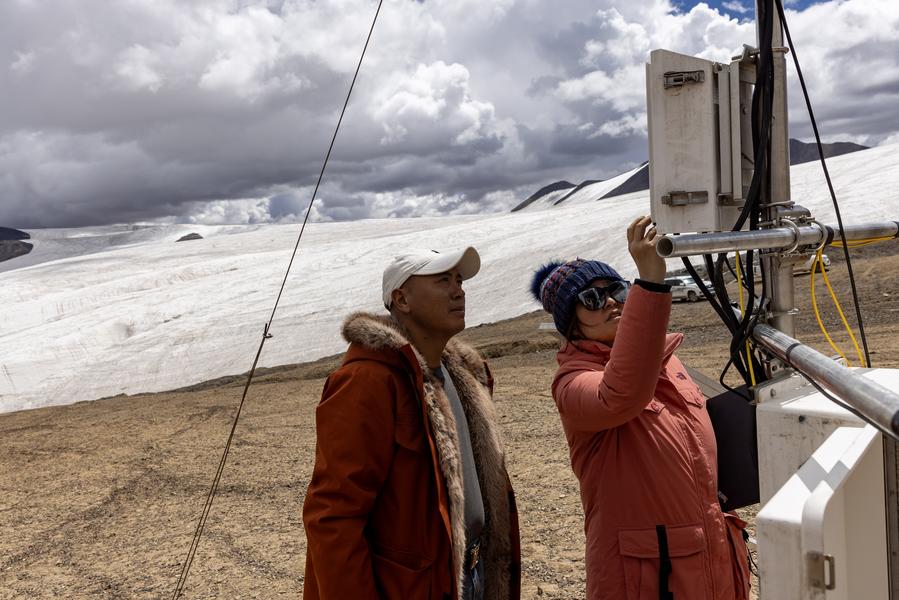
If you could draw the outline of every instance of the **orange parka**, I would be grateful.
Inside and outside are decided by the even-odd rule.
[[[459,597],[465,549],[463,487],[460,450],[452,409],[440,383],[398,325],[388,318],[358,313],[348,318],[342,330],[350,345],[341,367],[329,376],[316,412],[316,461],[302,511],[307,540],[304,600],[454,600]],[[518,600],[520,592],[520,548],[515,500],[505,467],[504,454],[492,399],[492,379],[486,364],[476,351],[452,340],[443,354],[443,364],[453,380],[467,417],[485,509],[485,524],[481,552],[485,570],[485,600]]]
[[[588,600],[659,600],[660,538],[658,526],[663,526],[671,569],[667,585],[676,600],[743,600],[749,597],[748,557],[742,534],[745,523],[721,511],[717,496],[716,440],[702,394],[673,352],[683,340],[682,334],[667,334],[672,295],[646,289],[635,284],[625,304],[613,347],[596,341],[566,341],[557,355],[559,366],[552,388],[569,446],[572,468],[579,481],[585,519],[587,594]]]

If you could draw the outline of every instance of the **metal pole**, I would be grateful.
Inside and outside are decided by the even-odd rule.
[[[891,432],[894,437],[899,437],[899,395],[879,384],[854,372],[784,333],[768,325],[758,324],[753,328],[752,336],[757,343],[785,363],[808,376],[822,387],[832,393],[884,431]]]
[[[699,234],[688,234],[662,237],[657,244],[657,251],[662,257],[669,258],[760,249],[776,250],[787,249],[795,245],[804,246],[821,244],[823,232],[821,228],[812,226],[798,227],[799,236],[797,241],[797,229],[786,227],[736,232],[722,232]]]
[[[791,200],[790,187],[789,136],[788,129],[785,48],[781,21],[772,3],[768,3],[768,9],[773,11],[773,30],[771,43],[774,83],[772,119],[770,135],[771,145],[770,166],[771,184],[769,201],[777,204],[764,208],[764,218],[767,222],[778,223],[783,203]],[[767,294],[770,299],[771,325],[790,335],[795,335],[794,315],[795,304],[792,262],[777,254],[770,254],[761,258],[766,269],[765,285]]]
[[[838,232],[833,234],[833,240],[840,241],[837,227],[824,226],[824,230],[819,226],[798,226],[796,227],[781,227],[752,231],[704,233],[698,234],[666,235],[660,239],[657,245],[657,251],[662,257],[669,258],[760,249],[785,251],[795,247],[816,246],[822,243],[829,232]],[[894,237],[899,236],[899,223],[892,221],[845,226],[844,230],[847,241]]]

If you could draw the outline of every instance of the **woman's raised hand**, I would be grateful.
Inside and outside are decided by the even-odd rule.
[[[656,245],[659,238],[655,226],[651,224],[651,218],[647,216],[642,216],[633,221],[627,229],[628,249],[637,267],[640,279],[656,283],[663,283],[666,273],[666,261],[656,252]]]

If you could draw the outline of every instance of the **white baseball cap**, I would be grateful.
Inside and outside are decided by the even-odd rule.
[[[392,302],[392,292],[402,286],[413,275],[432,275],[444,273],[454,268],[458,269],[463,280],[471,279],[480,269],[480,258],[478,253],[472,246],[461,250],[444,253],[434,250],[416,251],[397,256],[393,260],[384,270],[382,282],[382,291],[384,306],[389,309]]]

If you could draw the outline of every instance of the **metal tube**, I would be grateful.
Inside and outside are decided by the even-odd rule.
[[[775,328],[790,336],[795,335],[794,318],[795,306],[794,267],[793,263],[786,260],[780,255],[774,255],[773,260],[769,263],[771,276],[766,279],[766,283],[770,283],[772,287],[772,293],[776,293],[776,297],[772,301],[769,307],[770,317],[769,324]]]
[[[764,209],[763,218],[769,222],[777,222],[784,207],[781,203],[790,201],[790,170],[785,53],[782,24],[772,1],[767,8],[773,11],[773,28],[771,41],[773,80],[772,122],[770,128],[770,192],[769,201],[778,203]],[[770,302],[772,317],[771,324],[789,335],[794,335],[794,297],[793,264],[780,255],[769,254],[760,257],[769,275],[764,282]]]
[[[693,234],[683,234],[675,236],[667,235],[661,238],[657,244],[657,252],[663,257],[668,258],[761,249],[786,249],[797,244],[796,228],[780,227],[770,229],[748,231]],[[822,231],[818,226],[799,227],[799,245],[816,245],[822,242]]]
[[[769,325],[759,324],[753,328],[752,337],[760,345],[782,361],[809,377],[823,388],[835,395],[885,432],[892,432],[893,436],[899,438],[899,395],[877,383],[856,373]]]
[[[660,256],[668,258],[761,249],[774,250],[785,250],[795,246],[814,246],[823,242],[821,229],[816,226],[802,226],[797,228],[789,227],[779,227],[768,229],[749,231],[670,235],[662,236],[657,245],[657,250]],[[896,237],[899,232],[899,223],[891,221],[846,226],[844,230],[848,241],[882,237]],[[838,233],[833,236],[833,240],[840,241]],[[827,227],[828,230],[838,231],[837,227]]]
[[[866,223],[855,225],[845,225],[844,230],[848,241],[857,240],[886,237],[897,237],[899,234],[899,222],[893,221],[887,221],[875,223]],[[831,228],[835,231],[834,240],[840,241],[839,230],[836,226]]]

